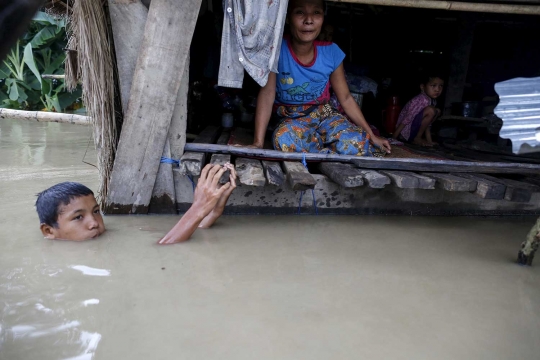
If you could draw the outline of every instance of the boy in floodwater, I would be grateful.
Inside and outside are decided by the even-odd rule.
[[[103,219],[100,210],[93,193],[90,189],[80,183],[72,182],[64,182],[55,185],[43,191],[37,195],[36,208],[40,222],[40,228],[43,235],[46,239],[55,239],[79,241],[95,238],[101,235],[105,230]]]
[[[96,238],[105,232],[105,227],[100,209],[93,192],[87,187],[77,182],[64,182],[55,185],[43,191],[37,195],[36,208],[40,222],[40,228],[44,237],[48,239],[78,241],[88,240]],[[236,173],[233,165],[227,163],[223,166],[209,164],[203,169],[194,193],[193,204],[175,226],[160,240],[157,244],[171,244],[188,240],[198,227],[209,229],[222,214],[229,196],[236,187]],[[226,170],[230,170],[230,181],[223,186],[219,186],[219,180]]]

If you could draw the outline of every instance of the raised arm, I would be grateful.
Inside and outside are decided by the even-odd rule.
[[[340,103],[348,117],[358,126],[360,127],[370,135],[372,143],[386,150],[387,153],[390,153],[391,147],[387,140],[375,136],[369,125],[365,119],[361,110],[350,93],[348,85],[346,81],[343,64],[339,64],[341,65],[331,74],[330,79],[331,85]]]
[[[271,117],[273,104],[275,99],[276,85],[276,74],[272,72],[269,73],[267,84],[260,89],[257,100],[257,105],[255,117],[255,133],[253,146],[261,149],[264,145],[265,134]]]
[[[217,165],[209,164],[203,169],[194,193],[194,199],[192,205],[179,221],[162,239],[158,241],[158,244],[171,244],[188,240],[195,231],[199,225],[211,212],[216,206],[224,193],[228,191],[232,185],[228,183],[220,187],[219,180],[227,168]]]

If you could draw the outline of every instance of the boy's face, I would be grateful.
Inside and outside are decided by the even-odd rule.
[[[58,227],[53,227],[45,224],[41,224],[41,230],[44,236],[49,239],[55,239],[79,241],[95,238],[102,234],[105,230],[103,219],[99,207],[93,195],[87,195],[78,197],[71,200],[69,204],[60,206],[58,210],[58,219],[57,221]]]
[[[303,43],[307,43],[316,40],[321,30],[324,19],[324,12],[323,5],[321,0],[292,0],[289,9],[288,20],[292,37],[297,41]]]
[[[428,96],[433,99],[434,99],[438,98],[441,94],[443,90],[444,82],[443,80],[437,77],[435,78],[431,78],[428,82],[427,84],[422,84],[421,87],[422,91]]]

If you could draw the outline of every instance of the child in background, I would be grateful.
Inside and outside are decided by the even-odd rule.
[[[280,123],[273,135],[274,149],[283,151],[296,152],[331,153],[365,156],[383,156],[391,150],[389,142],[375,135],[365,119],[355,100],[351,95],[345,77],[343,62],[345,55],[335,43],[317,40],[322,28],[324,19],[324,5],[322,0],[290,0],[286,20],[290,30],[290,36],[283,38],[278,66],[278,74],[270,72],[267,84],[259,91],[255,121],[255,135],[253,147],[262,148],[272,111],[279,117]],[[330,86],[332,88],[351,122],[330,105]]]
[[[40,228],[43,235],[47,239],[79,241],[94,239],[104,233],[105,227],[101,213],[93,192],[84,185],[74,182],[63,182],[49,188],[38,194],[36,208],[40,222]],[[202,171],[195,190],[193,204],[174,227],[157,243],[162,244],[171,244],[188,240],[198,227],[205,228],[210,228],[222,214],[228,199],[232,192],[236,187],[236,173],[234,167],[230,163],[223,166],[208,164]],[[222,186],[219,185],[219,180],[226,170],[230,170],[230,182]]]
[[[409,101],[402,110],[399,116],[396,129],[393,135],[393,138],[423,146],[433,146],[437,144],[432,139],[430,129],[431,124],[440,116],[440,110],[435,107],[436,103],[436,99],[440,96],[443,90],[444,82],[441,76],[434,75],[425,77],[420,85],[421,93]]]

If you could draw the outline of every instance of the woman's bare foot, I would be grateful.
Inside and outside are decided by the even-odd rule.
[[[423,139],[416,138],[413,140],[413,144],[425,147],[432,147],[433,145],[423,140]]]

